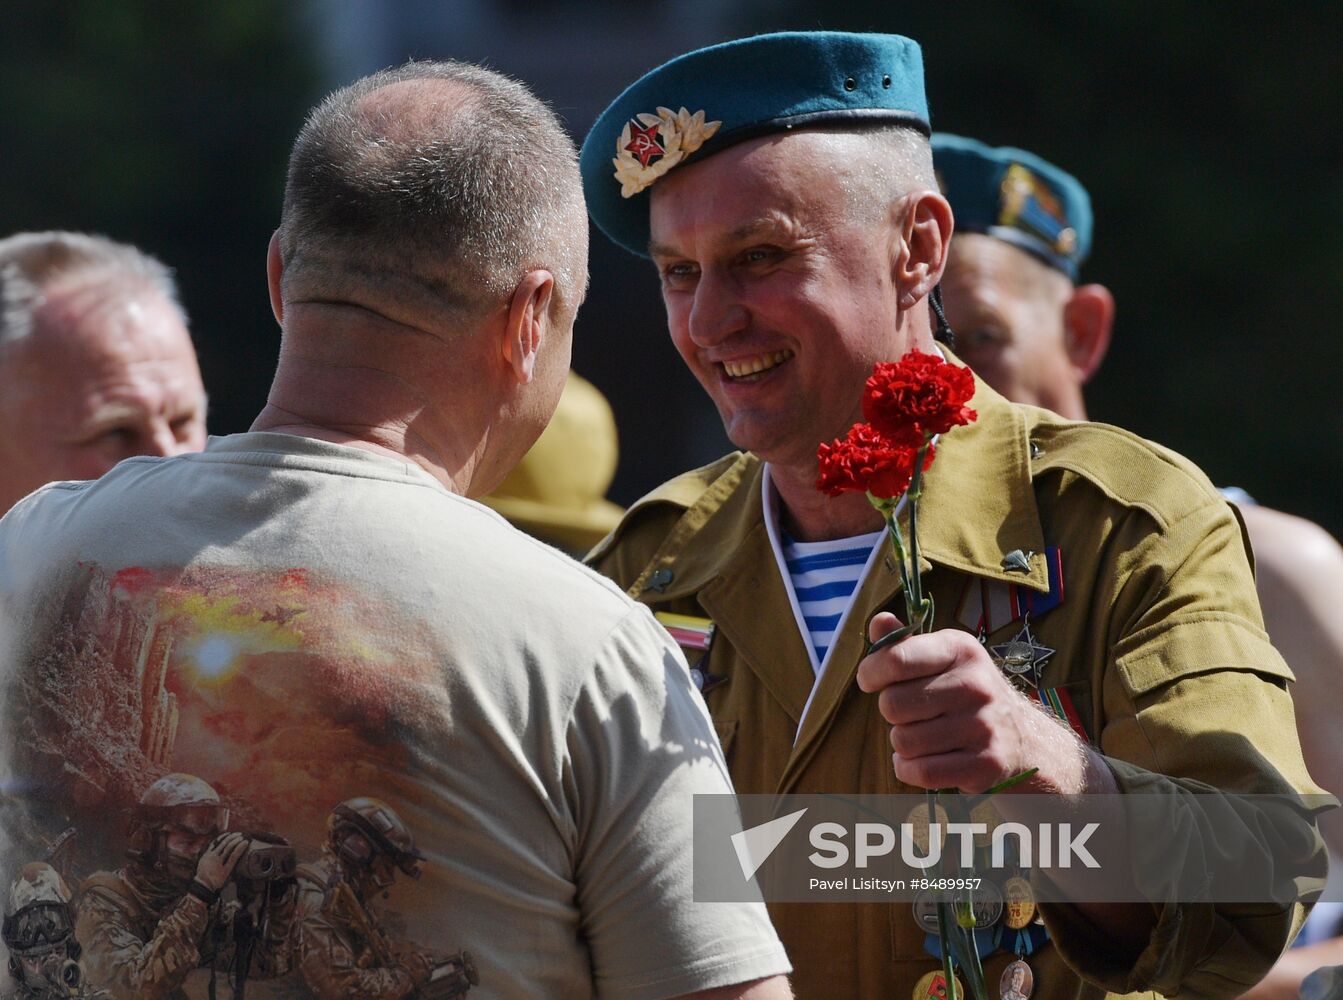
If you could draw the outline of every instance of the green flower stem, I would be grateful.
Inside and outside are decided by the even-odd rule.
[[[937,931],[944,976],[947,986],[949,1000],[961,1000],[957,990],[950,939],[948,929],[952,924],[952,919],[947,903],[938,896],[936,903]],[[931,827],[937,817],[937,792],[929,790],[925,792],[928,813],[929,833],[931,838]]]
[[[920,626],[920,632],[930,631],[931,623],[928,619],[928,606],[923,594],[921,582],[921,570],[919,558],[918,517],[918,509],[922,491],[923,475],[923,467],[929,445],[926,439],[916,454],[913,473],[907,495],[909,514],[910,541],[909,552],[911,567],[912,596],[914,605],[911,609],[911,620],[917,620]]]
[[[992,795],[1005,790],[1034,776],[1039,771],[1038,767],[1034,767],[1012,776],[986,790],[981,797],[986,798]]]

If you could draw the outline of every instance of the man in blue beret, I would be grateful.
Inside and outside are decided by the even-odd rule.
[[[987,383],[1012,400],[1046,407],[1072,419],[1087,420],[1083,387],[1100,365],[1110,342],[1115,300],[1103,285],[1078,282],[1092,243],[1093,217],[1089,196],[1077,178],[1029,152],[1008,147],[991,147],[972,139],[937,132],[931,139],[938,181],[953,207],[957,228],[943,282],[947,316],[956,333],[957,352]],[[1310,773],[1332,794],[1343,792],[1343,743],[1337,740],[1337,706],[1343,698],[1343,622],[1335,611],[1343,600],[1343,550],[1329,534],[1312,522],[1260,505],[1242,491],[1225,490],[1238,505],[1255,553],[1257,587],[1268,632],[1298,679],[1294,708]],[[1295,996],[1305,975],[1322,964],[1343,964],[1343,904],[1317,905],[1297,944],[1247,997]],[[1343,812],[1322,815],[1319,825],[1334,858],[1343,857]],[[1020,210],[1027,197],[1057,208],[1057,216]]]
[[[931,139],[938,182],[953,207],[956,223],[953,251],[942,284],[959,357],[995,389],[1013,401],[1044,407],[1071,419],[1086,420],[1081,388],[1099,367],[1108,349],[1115,309],[1113,296],[1103,284],[1078,284],[1079,268],[1090,252],[1093,219],[1089,194],[1075,178],[1027,151],[1005,147],[991,148],[971,139],[938,132]]]
[[[1206,786],[1267,793],[1315,791],[1300,759],[1282,661],[1263,636],[1247,557],[1232,513],[1193,465],[1121,431],[1067,422],[1045,411],[1016,405],[976,382],[977,422],[944,435],[924,487],[919,536],[941,629],[864,657],[866,641],[890,632],[903,605],[878,514],[860,494],[829,498],[816,490],[816,449],[861,419],[860,395],[874,363],[937,350],[934,300],[952,236],[952,214],[934,179],[919,47],[906,37],[831,33],[784,33],[741,40],[690,53],[652,71],[626,89],[595,122],[580,157],[590,214],[606,235],[658,267],[673,344],[716,405],[737,453],[672,480],[637,502],[589,561],[659,613],[690,652],[739,793],[893,793],[952,787],[978,792],[1031,768],[1039,769],[1013,791],[1072,794],[1149,791],[1184,801]],[[1051,942],[1029,940],[1036,1000],[1140,992],[1230,997],[1263,975],[1300,921],[1302,908],[1173,903],[1161,905],[1042,905]],[[793,962],[800,997],[924,996],[939,965],[906,905],[774,903],[770,911]],[[1177,845],[1195,870],[1216,870],[1235,862],[1208,839]],[[1029,686],[1010,682],[989,650],[1018,648]],[[1002,949],[984,959],[988,983],[998,983],[1016,956]],[[1251,810],[1227,834],[1254,837],[1261,821]],[[1301,821],[1310,856],[1323,868],[1317,832]]]

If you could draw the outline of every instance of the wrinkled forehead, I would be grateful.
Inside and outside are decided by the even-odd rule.
[[[180,310],[158,291],[137,282],[126,284],[111,279],[91,282],[75,280],[43,289],[43,299],[34,312],[33,338],[55,348],[95,355],[130,358],[175,356],[191,350],[191,342]]]
[[[949,298],[958,295],[975,295],[980,297],[1009,296],[1028,301],[1038,300],[1053,303],[1066,296],[1072,285],[1061,272],[1049,267],[1024,250],[990,235],[973,233],[956,233],[953,238],[947,266],[943,279],[944,292]]]
[[[687,229],[724,238],[778,225],[807,228],[843,212],[852,186],[853,161],[845,159],[843,137],[821,132],[798,132],[762,137],[739,144],[663,178],[650,192],[649,212],[650,249],[654,254],[687,235]]]

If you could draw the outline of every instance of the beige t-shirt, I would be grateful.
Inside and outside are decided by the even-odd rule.
[[[679,651],[646,611],[601,577],[517,531],[485,507],[453,495],[411,463],[306,438],[264,433],[215,438],[201,455],[125,461],[97,483],[51,484],[17,506],[0,524],[0,612],[4,613],[3,818],[3,882],[72,826],[78,831],[59,852],[69,881],[126,864],[126,819],[146,787],[168,772],[185,772],[211,783],[231,811],[230,828],[277,833],[297,846],[300,862],[317,858],[334,805],[362,795],[381,799],[402,820],[425,857],[421,879],[400,878],[374,906],[391,939],[441,953],[469,950],[479,971],[481,997],[661,997],[788,972],[787,961],[762,906],[691,902],[691,795],[731,790],[711,724]],[[282,981],[248,983],[251,996],[301,994]],[[187,992],[201,993],[206,973],[195,972]]]

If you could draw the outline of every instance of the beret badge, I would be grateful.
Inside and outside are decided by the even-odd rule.
[[[1022,164],[1014,163],[1008,169],[1001,184],[1002,208],[999,224],[1019,228],[1040,238],[1057,253],[1067,255],[1076,251],[1077,237],[1075,230],[1068,226],[1063,207],[1044,182]]]
[[[621,197],[629,198],[644,190],[697,150],[719,130],[722,121],[707,122],[703,109],[691,114],[684,106],[677,112],[658,106],[656,114],[640,113],[626,122],[616,144],[616,155],[612,162],[615,167],[614,178],[621,183]]]

